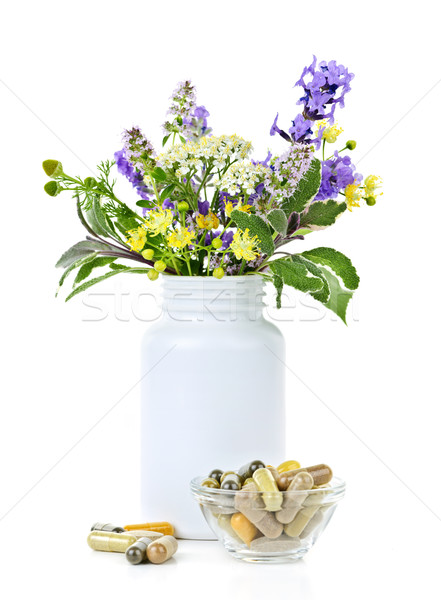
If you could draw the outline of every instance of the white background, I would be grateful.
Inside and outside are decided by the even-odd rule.
[[[0,78],[2,262],[2,388],[0,412],[0,596],[7,598],[93,598],[196,596],[250,598],[284,594],[308,600],[324,597],[349,599],[437,597],[441,503],[439,420],[439,155],[441,80],[438,19],[433,2],[241,2],[50,2],[3,3],[0,30]],[[384,194],[374,208],[364,207],[344,215],[332,229],[311,235],[299,248],[329,245],[349,255],[358,269],[362,283],[350,312],[349,327],[302,303],[300,295],[290,294],[289,307],[276,316],[287,339],[289,456],[306,463],[327,462],[348,482],[348,494],[321,540],[304,560],[294,565],[262,566],[237,563],[215,542],[183,542],[174,560],[162,566],[130,567],[122,556],[92,552],[86,545],[87,530],[96,519],[122,524],[147,518],[138,508],[138,388],[126,394],[137,381],[139,341],[156,309],[153,299],[137,299],[143,291],[156,295],[157,285],[122,275],[101,285],[92,301],[101,311],[88,308],[86,295],[67,304],[53,296],[59,274],[53,266],[61,253],[84,235],[68,195],[51,198],[42,191],[46,179],[40,165],[45,158],[61,159],[67,173],[89,175],[95,164],[120,148],[121,129],[138,124],[158,147],[168,99],[177,81],[191,77],[216,133],[236,133],[254,142],[256,158],[265,158],[268,145],[277,152],[285,142],[267,135],[277,110],[281,127],[296,115],[299,91],[291,88],[314,52],[320,59],[336,59],[356,74],[344,111],[337,110],[337,121],[346,129],[341,138],[358,140],[354,158],[362,174],[377,173],[385,179]],[[136,201],[128,183],[121,181],[120,194],[128,202]],[[215,356],[221,383],[225,358]]]

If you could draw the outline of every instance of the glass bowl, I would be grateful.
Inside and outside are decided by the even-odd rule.
[[[200,486],[205,477],[197,477],[192,480],[190,485],[193,496],[198,503],[208,524],[219,540],[233,557],[250,562],[280,563],[300,559],[309,551],[326,527],[335,511],[337,502],[345,495],[345,481],[335,477],[325,486],[303,491],[266,492],[242,490],[232,491]],[[281,505],[281,510],[274,509]]]

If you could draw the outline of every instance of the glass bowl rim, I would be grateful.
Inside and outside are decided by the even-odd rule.
[[[330,483],[327,487],[320,487],[308,490],[280,490],[280,493],[284,494],[288,494],[291,496],[297,494],[303,494],[308,491],[308,494],[323,493],[324,490],[328,493],[335,493],[344,492],[346,488],[346,482],[339,477],[333,476]],[[190,484],[191,492],[199,494],[211,495],[214,497],[223,497],[221,496],[236,494],[242,490],[228,490],[199,485],[203,480],[207,478],[206,476],[197,476],[191,480]],[[256,493],[260,494],[269,493],[263,491],[256,490]]]

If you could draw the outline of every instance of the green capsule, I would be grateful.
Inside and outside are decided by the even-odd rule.
[[[114,526],[114,525],[110,523],[105,523],[97,522],[92,525],[91,530],[92,531],[102,531],[120,533],[125,532],[124,528],[118,526]]]
[[[219,469],[214,469],[209,473],[208,478],[212,478],[217,480],[220,484],[220,480],[223,474],[223,471]]]
[[[243,478],[243,480],[253,477],[254,472],[258,469],[261,468],[265,468],[266,465],[261,461],[259,460],[254,460],[244,465],[238,470],[238,474]]]
[[[277,511],[281,509],[283,500],[283,494],[280,492],[276,482],[270,470],[266,468],[259,468],[253,473],[253,478],[259,491],[263,492],[262,494],[263,500],[268,511]]]
[[[135,565],[143,562],[147,562],[147,548],[154,540],[147,537],[142,537],[128,548],[125,553],[126,558],[130,563]]]
[[[228,471],[224,471],[221,476],[219,481],[221,485],[226,476],[230,474],[238,474],[234,471],[230,471],[232,470]]]
[[[223,477],[221,485],[221,489],[226,490],[236,491],[241,489],[242,483],[241,479],[237,473],[233,472],[229,472],[225,477]]]
[[[219,488],[220,486],[220,484],[218,480],[211,477],[205,479],[201,482],[201,486],[212,488]]]

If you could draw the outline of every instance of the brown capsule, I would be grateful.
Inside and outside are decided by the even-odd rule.
[[[258,492],[257,487],[253,479],[249,484],[245,485],[242,489],[235,494],[235,508],[249,519],[253,524],[257,525],[261,519],[263,519],[266,513],[265,506],[261,493]]]
[[[321,464],[305,468],[297,469],[285,472],[281,474],[278,481],[279,490],[286,490],[297,473],[302,472],[309,472],[312,476],[314,481],[314,485],[319,486],[329,483],[333,476],[331,468],[325,464]]]
[[[273,512],[263,511],[264,517],[256,525],[260,532],[266,537],[272,539],[278,538],[283,532],[283,524],[278,521],[275,516]]]
[[[166,535],[158,540],[151,543],[147,548],[147,557],[149,561],[155,564],[160,564],[164,562],[173,556],[177,550],[178,545],[176,539],[172,536]]]
[[[274,514],[279,522],[285,524],[290,523],[294,518],[308,496],[308,491],[313,487],[313,478],[311,474],[305,471],[296,474],[285,492],[281,510],[278,511]]]

